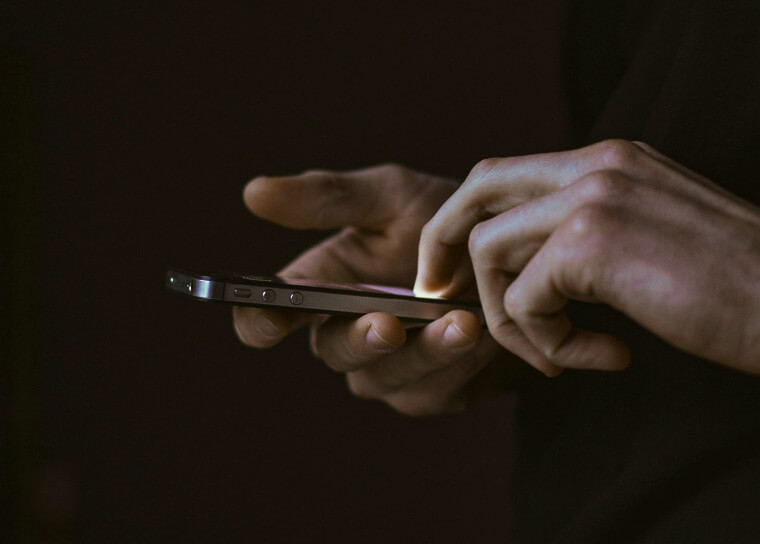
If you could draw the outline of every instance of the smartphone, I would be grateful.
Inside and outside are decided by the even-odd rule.
[[[411,290],[398,287],[365,284],[339,283],[307,279],[284,279],[272,277],[226,274],[201,274],[173,269],[166,272],[165,285],[169,290],[191,296],[199,300],[207,300],[236,305],[335,315],[358,316],[373,312],[386,312],[398,317],[401,321],[423,323],[431,322],[456,309],[461,309],[474,313],[485,327],[485,318],[480,304],[473,300],[452,300],[416,297]]]

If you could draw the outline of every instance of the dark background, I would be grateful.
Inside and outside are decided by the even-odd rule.
[[[0,8],[4,129],[2,197],[2,356],[4,360],[2,441],[5,524],[16,542],[508,542],[510,533],[511,399],[507,394],[465,415],[418,420],[401,416],[380,404],[352,399],[342,379],[309,355],[304,334],[267,352],[246,349],[234,338],[229,309],[168,295],[161,285],[167,266],[273,272],[325,233],[290,232],[250,217],[240,200],[244,182],[258,174],[287,174],[311,168],[345,169],[392,161],[425,171],[461,177],[481,158],[552,150],[565,145],[558,73],[558,1],[526,2],[508,0],[479,11],[461,4],[253,2],[247,4],[165,3],[139,9],[125,2],[4,2]]]

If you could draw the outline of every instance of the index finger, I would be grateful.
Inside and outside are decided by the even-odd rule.
[[[311,228],[329,229],[354,225],[370,230],[380,230],[393,218],[396,202],[385,197],[385,184],[393,182],[393,167],[382,166],[349,172],[310,171],[300,175],[276,177],[257,177],[244,187],[243,198],[246,205],[255,215],[290,228],[302,229]],[[358,281],[352,269],[351,253],[356,245],[345,230],[306,251],[277,274],[284,278],[328,278],[334,281]],[[248,307],[236,307],[232,310],[235,333],[243,343],[253,347],[264,348],[273,346],[302,325],[319,319],[318,314],[288,312]]]
[[[475,166],[461,187],[444,204],[424,228],[419,247],[418,272],[414,291],[423,295],[456,296],[465,286],[460,279],[469,277],[462,271],[468,264],[458,256],[467,244],[471,230],[479,223],[517,206],[565,187],[592,171],[624,167],[640,163],[640,156],[647,157],[639,147],[629,142],[609,140],[575,150],[519,157],[483,160]]]
[[[404,204],[402,196],[397,189],[403,169],[390,165],[383,165],[348,172],[308,171],[300,175],[275,177],[258,177],[249,182],[244,189],[243,197],[246,205],[254,214],[264,219],[295,229],[329,229],[353,226],[376,231],[382,230],[392,220]],[[409,179],[404,179],[405,183],[411,183]]]

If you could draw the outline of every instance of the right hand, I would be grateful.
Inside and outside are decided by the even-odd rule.
[[[329,317],[236,306],[233,311],[235,331],[242,342],[252,347],[265,348],[276,344],[301,325],[311,324],[311,351],[334,370],[346,373],[349,389],[357,396],[382,400],[400,412],[413,416],[463,411],[473,403],[501,392],[525,365],[510,357],[483,329],[474,315],[461,310],[453,311],[422,328],[408,331],[398,319],[386,313],[372,313],[359,318]],[[262,177],[254,179],[244,189],[244,202],[256,216],[296,229],[341,229],[338,233],[309,249],[279,272],[280,277],[411,286],[415,278],[419,238],[423,226],[457,187],[456,181],[425,175],[396,165],[385,165],[343,173],[313,171],[290,177]]]

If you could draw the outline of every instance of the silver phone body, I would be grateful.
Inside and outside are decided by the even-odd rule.
[[[485,318],[479,303],[475,301],[461,301],[415,297],[410,290],[395,287],[360,284],[337,283],[304,279],[286,280],[279,278],[224,274],[200,274],[173,269],[168,269],[165,281],[167,289],[203,300],[214,301],[237,305],[326,314],[358,316],[374,312],[385,312],[393,315],[404,321],[425,323],[436,320],[452,310],[461,309],[474,313],[485,326]]]

